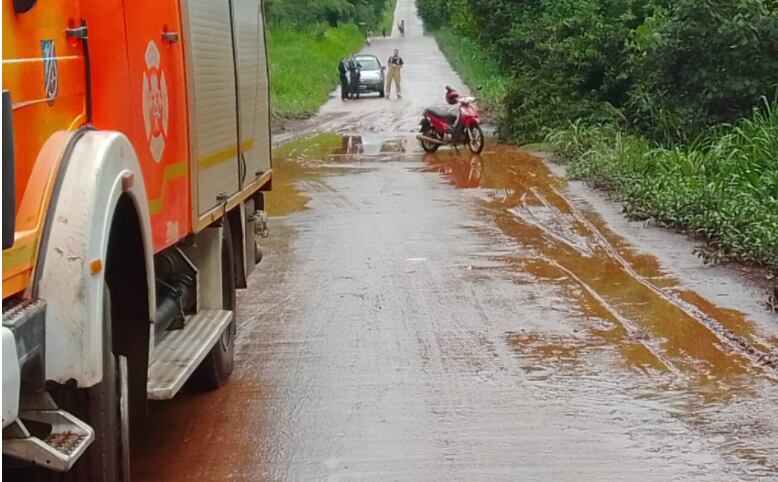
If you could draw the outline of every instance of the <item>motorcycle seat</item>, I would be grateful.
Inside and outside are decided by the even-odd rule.
[[[433,115],[433,116],[445,119],[448,123],[453,124],[456,120],[456,115],[455,115],[443,110],[435,108],[425,108],[425,113]]]

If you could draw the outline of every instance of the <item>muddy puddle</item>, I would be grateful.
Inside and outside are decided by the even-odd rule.
[[[327,185],[330,177],[378,170],[379,163],[397,163],[405,170],[437,175],[442,183],[465,191],[456,199],[485,224],[478,227],[479,234],[499,239],[499,249],[478,254],[484,262],[470,273],[474,282],[491,282],[493,269],[516,286],[521,303],[535,304],[536,319],[527,326],[508,327],[501,336],[527,376],[554,397],[583,396],[606,377],[608,385],[615,383],[627,400],[611,400],[616,405],[627,403],[656,403],[666,408],[666,415],[707,441],[697,451],[719,451],[726,460],[735,460],[736,473],[745,480],[778,474],[778,388],[776,328],[755,323],[745,313],[715,304],[683,284],[651,254],[636,248],[608,226],[600,215],[589,206],[567,199],[565,181],[550,172],[543,160],[510,146],[492,145],[480,156],[446,150],[426,157],[419,151],[412,136],[388,138],[368,135],[341,136],[338,140],[328,134],[301,141],[301,149],[293,144],[275,157],[279,173],[288,172],[284,189],[270,194],[271,206],[292,206],[294,199],[303,199],[313,183]],[[609,400],[598,397],[598,403],[608,404]],[[698,460],[701,467],[706,465],[705,457]],[[630,436],[640,437],[638,430]]]

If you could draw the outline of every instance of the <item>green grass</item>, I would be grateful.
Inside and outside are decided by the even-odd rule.
[[[313,114],[327,99],[329,94],[338,83],[337,65],[340,58],[358,50],[365,39],[356,26],[344,24],[336,28],[322,27],[314,27],[307,29],[296,29],[274,26],[269,29],[268,38],[271,78],[271,104],[274,117],[279,118],[305,117]]]
[[[382,14],[382,18],[379,26],[378,27],[378,31],[374,32],[374,36],[379,36],[384,29],[388,37],[391,34],[394,23],[394,14],[397,0],[389,0],[386,5]]]
[[[550,133],[547,139],[560,159],[570,162],[567,174],[614,193],[624,202],[626,214],[639,219],[654,219],[665,225],[682,229],[705,239],[710,243],[700,254],[712,261],[734,260],[758,263],[778,272],[778,103],[762,109],[736,125],[720,126],[688,145],[669,148],[659,148],[643,138],[621,132],[612,127],[588,126],[576,122],[568,129]]]
[[[455,34],[450,28],[446,27],[432,32],[441,50],[465,83],[473,92],[475,96],[493,107],[498,106],[505,95],[512,80],[490,55],[472,40]],[[476,91],[478,87],[482,88]]]

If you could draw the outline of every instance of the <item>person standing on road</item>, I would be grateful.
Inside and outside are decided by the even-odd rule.
[[[348,67],[350,84],[350,88],[351,98],[359,99],[359,85],[361,65],[356,58],[355,52],[351,57],[348,63]]]
[[[399,56],[399,50],[394,48],[393,55],[387,60],[388,70],[386,78],[385,88],[386,98],[389,99],[391,94],[392,82],[394,82],[397,92],[397,99],[402,98],[401,79],[401,70],[404,64],[403,58]]]
[[[346,100],[349,96],[350,86],[349,88],[348,69],[348,62],[346,57],[341,57],[338,65],[338,69],[341,89],[341,99]]]
[[[398,25],[398,29],[401,35],[401,37],[404,37],[405,35],[405,23],[403,18]]]

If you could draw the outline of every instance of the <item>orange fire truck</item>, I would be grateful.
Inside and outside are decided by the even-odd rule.
[[[210,390],[223,384],[232,371],[235,334],[236,291],[262,257],[254,239],[265,232],[263,194],[271,186],[268,74],[262,0],[2,0],[2,273],[3,310],[2,331],[2,412],[4,464],[39,465],[77,480],[129,480],[131,436],[143,420],[148,399],[171,399],[186,383]]]

